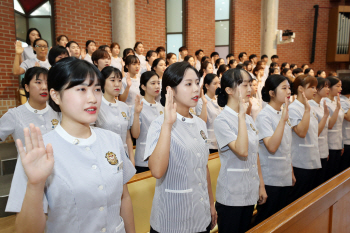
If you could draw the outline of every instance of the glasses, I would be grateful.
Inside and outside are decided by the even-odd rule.
[[[36,48],[44,49],[44,50],[48,49],[48,46],[35,45]]]

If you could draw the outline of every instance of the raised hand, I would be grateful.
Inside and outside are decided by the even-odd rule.
[[[174,104],[173,97],[173,89],[172,91],[171,87],[167,86],[166,91],[167,89],[166,97],[166,101],[164,109],[164,123],[170,124],[171,125],[175,123],[177,118],[177,114],[176,109],[177,106],[175,102]]]
[[[29,129],[25,127],[24,132],[26,150],[23,145],[20,139],[16,141],[18,149],[21,159],[24,170],[28,178],[28,183],[35,185],[41,184],[41,185],[45,184],[47,178],[49,177],[53,170],[54,164],[54,159],[52,145],[48,143],[45,149],[45,147],[41,132],[39,128],[34,126],[34,124],[30,124],[30,129],[31,133],[29,133]]]
[[[85,58],[86,54],[86,50],[83,48],[81,48],[81,59],[83,60]]]
[[[340,97],[338,92],[337,97],[337,103],[336,108],[339,109],[341,108]]]
[[[140,95],[137,95],[135,99],[135,105],[134,112],[138,114],[142,111],[143,106],[143,102],[141,101],[139,100],[141,100]]]
[[[132,81],[129,73],[126,74],[126,80],[128,88],[129,87],[131,87],[132,83]]]
[[[21,55],[23,53],[24,49],[22,46],[22,45],[21,41],[16,41],[15,46],[15,53],[19,55]]]
[[[326,104],[326,100],[324,100],[324,116],[328,117],[330,113],[328,108]]]
[[[310,111],[311,108],[307,98],[306,99],[305,92],[303,92],[302,95],[304,99],[305,105],[305,111]]]
[[[246,105],[244,100],[242,98],[240,88],[238,88],[239,94],[239,114],[245,116],[247,109],[248,106]]]
[[[206,97],[205,96],[203,88],[201,90],[201,97],[203,104],[207,104],[207,102],[208,102]]]
[[[287,96],[285,99],[285,106],[282,112],[282,117],[281,119],[286,122],[289,118],[288,108],[289,102]]]

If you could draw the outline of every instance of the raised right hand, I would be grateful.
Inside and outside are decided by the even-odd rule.
[[[239,95],[239,115],[244,116],[245,116],[247,109],[248,106],[246,105],[244,100],[242,98],[241,93],[239,88],[238,87]]]
[[[25,127],[24,132],[26,150],[23,145],[20,139],[16,141],[18,149],[21,159],[24,170],[28,178],[28,183],[33,185],[37,185],[39,184],[44,185],[47,179],[53,171],[54,163],[53,150],[51,144],[47,144],[46,149],[45,147],[41,132],[39,128],[34,126],[34,124],[30,124],[30,129],[31,133],[29,133],[29,129]]]
[[[303,92],[302,95],[304,99],[305,105],[305,111],[310,111],[311,108],[307,98],[306,99],[305,92]]]
[[[339,109],[341,108],[340,97],[338,92],[337,97],[337,101],[336,99],[337,103],[336,108]]]
[[[23,53],[24,49],[22,46],[22,45],[21,41],[16,41],[15,46],[15,53],[19,55],[21,55]]]
[[[164,109],[164,123],[166,123],[170,125],[174,124],[177,118],[177,114],[176,109],[177,105],[173,101],[173,89],[172,91],[171,87],[167,86],[166,91],[167,89],[166,97],[166,101]]]
[[[131,87],[132,83],[132,81],[129,73],[127,73],[126,76],[127,87]]]
[[[282,116],[281,119],[286,122],[289,118],[288,108],[289,102],[287,96],[285,99],[285,106],[282,112]]]

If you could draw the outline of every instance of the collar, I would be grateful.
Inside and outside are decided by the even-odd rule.
[[[341,98],[345,100],[350,100],[350,96],[349,98],[344,95],[340,95],[340,99]]]
[[[48,59],[47,59],[44,61],[39,60],[36,56],[35,59],[35,61],[41,63],[48,63]]]
[[[157,103],[157,102],[154,104],[152,104],[145,100],[145,99],[144,97],[141,101],[148,106],[152,107],[156,107]]]
[[[23,105],[25,105],[27,109],[33,113],[41,115],[45,113],[49,110],[49,106],[47,103],[46,106],[44,109],[40,110],[35,109],[31,107],[28,101]]]
[[[217,102],[217,97],[215,94],[214,99],[211,99],[206,93],[205,96],[206,97],[208,101],[215,102]]]
[[[86,139],[78,138],[74,137],[69,134],[61,127],[60,123],[56,126],[55,130],[62,138],[71,144],[75,145],[84,146],[88,146],[92,144],[96,141],[96,134],[92,128],[90,127],[91,132],[91,136],[90,137]]]
[[[187,118],[183,116],[178,113],[177,114],[177,119],[178,119],[183,122],[188,123],[194,123],[194,117],[192,118]],[[191,112],[190,114],[192,115]]]
[[[305,108],[304,104],[303,104],[299,101],[296,99],[293,101],[298,105],[304,108]]]
[[[118,101],[117,101],[114,103],[112,103],[108,101],[103,97],[105,96],[102,96],[102,102],[109,106],[114,107],[118,107]]]
[[[234,115],[234,116],[238,116],[238,113],[236,112],[231,108],[226,105],[224,108],[224,110],[225,110]]]
[[[281,109],[280,111],[275,110],[273,107],[268,104],[267,103],[266,108],[267,108],[274,113],[279,115],[283,114],[282,113]]]
[[[320,103],[319,105],[315,100],[311,99],[313,100],[309,100],[309,104],[310,102],[313,103],[315,105],[319,106],[320,107]],[[319,102],[321,103],[323,101]]]

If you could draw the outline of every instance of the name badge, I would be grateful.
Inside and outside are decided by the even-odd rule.
[[[252,130],[256,132],[257,135],[258,133],[258,129],[257,131],[251,123],[250,126],[252,129]]]

